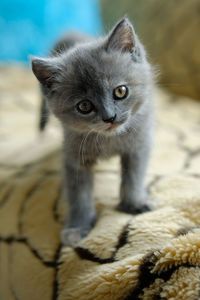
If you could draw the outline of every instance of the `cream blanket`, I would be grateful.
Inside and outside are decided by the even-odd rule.
[[[158,200],[158,207],[155,211],[140,215],[134,216],[118,212],[115,209],[118,199],[119,181],[119,162],[117,157],[109,161],[99,162],[95,172],[95,196],[99,219],[94,229],[75,249],[64,247],[60,244],[59,234],[62,220],[66,210],[61,191],[61,131],[53,117],[44,135],[38,133],[37,128],[39,93],[37,85],[29,71],[18,67],[10,69],[1,67],[0,74],[0,300],[82,300],[175,299],[198,299],[200,283],[200,141],[200,104],[189,99],[174,97],[160,90],[155,91],[157,118],[155,145],[147,178],[149,192]]]

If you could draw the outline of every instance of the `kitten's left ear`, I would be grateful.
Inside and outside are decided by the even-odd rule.
[[[106,45],[106,49],[109,50],[119,50],[122,52],[130,52],[132,53],[135,46],[136,40],[136,36],[132,25],[128,19],[129,18],[123,18],[122,20],[118,22],[109,35],[108,38]]]

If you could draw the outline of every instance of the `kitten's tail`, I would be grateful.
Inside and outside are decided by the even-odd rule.
[[[42,131],[44,130],[47,124],[49,117],[49,112],[48,107],[47,107],[45,98],[43,97],[41,102],[40,115],[39,126],[39,130]]]

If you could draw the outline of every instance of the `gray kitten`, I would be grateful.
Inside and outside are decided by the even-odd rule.
[[[69,212],[64,229],[61,234],[62,240],[65,244],[73,246],[82,238],[87,235],[96,222],[97,217],[92,195],[93,185],[93,176],[92,167],[98,158],[108,158],[117,154],[121,156],[121,182],[119,210],[125,212],[133,214],[149,211],[151,207],[147,193],[144,186],[144,180],[152,142],[153,114],[151,91],[153,78],[151,68],[146,59],[145,52],[129,20],[124,17],[107,36],[96,40],[79,37],[74,38],[69,37],[58,43],[51,56],[47,58],[32,58],[32,68],[35,75],[41,84],[42,91],[45,101],[43,105],[43,111],[46,115],[48,107],[61,122],[64,134],[64,164],[64,185],[69,206]],[[47,118],[42,118],[41,127],[45,125]]]

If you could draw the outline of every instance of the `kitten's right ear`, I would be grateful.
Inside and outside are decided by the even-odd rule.
[[[42,85],[49,87],[55,82],[56,74],[56,69],[54,66],[51,58],[47,58],[31,57],[32,69],[33,72],[36,77]]]
[[[124,18],[118,22],[109,35],[108,38],[106,46],[107,51],[108,50],[110,49],[115,50],[119,50],[122,52],[128,52],[132,53],[135,46],[136,40],[136,38],[134,30],[132,25],[128,19],[129,18]]]

